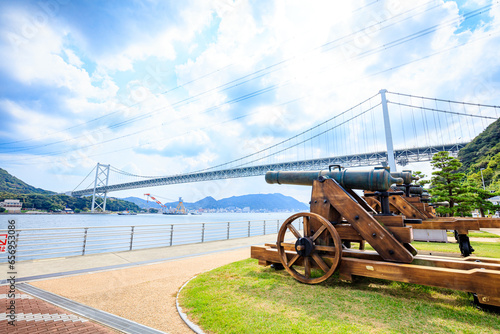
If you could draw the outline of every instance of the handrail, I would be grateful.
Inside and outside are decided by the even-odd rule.
[[[197,243],[238,238],[277,233],[283,220],[277,219],[261,219],[259,220],[249,220],[206,222],[175,223],[136,225],[96,226],[83,226],[36,228],[16,228],[15,233],[17,238],[16,261],[39,259],[61,256],[73,256],[118,251],[130,251],[128,250]],[[0,253],[0,263],[7,263],[7,253]],[[0,234],[8,230],[0,228]]]
[[[16,231],[47,230],[77,229],[92,228],[100,229],[117,228],[131,228],[132,226],[139,227],[156,227],[160,226],[181,225],[189,226],[203,224],[222,224],[233,223],[231,224],[238,223],[247,223],[250,221],[248,220],[232,221],[223,220],[225,221],[213,222],[201,222],[179,223],[156,224],[134,225],[121,225],[99,226],[87,226],[65,227],[39,228],[28,228],[24,229],[16,228]],[[251,222],[275,221],[280,219],[261,219],[259,220],[250,220]],[[0,232],[9,231],[6,229],[0,229]]]

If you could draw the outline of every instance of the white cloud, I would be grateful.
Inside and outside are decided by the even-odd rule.
[[[0,69],[25,86],[42,86],[54,88],[65,88],[72,94],[85,99],[89,99],[102,97],[102,90],[92,85],[92,80],[86,70],[82,68],[83,62],[72,49],[65,47],[66,33],[51,25],[50,21],[36,27],[36,31],[24,38],[19,45],[5,43],[0,50]],[[29,23],[30,13],[23,11],[12,11],[7,14],[12,27],[22,27]],[[5,36],[14,32],[4,29],[0,34]],[[112,85],[108,80],[106,84],[108,89]],[[68,63],[62,58],[67,57]]]
[[[79,67],[80,67],[84,64],[78,56],[73,51],[69,49],[65,49],[64,52],[68,58],[69,65],[70,64],[74,66]]]
[[[69,23],[63,27],[56,17],[41,25],[14,49],[0,48],[0,68],[24,86],[39,85],[64,91],[64,96],[58,96],[57,103],[78,117],[72,120],[75,124],[121,111],[88,126],[89,131],[96,129],[102,141],[120,138],[91,148],[80,148],[72,158],[81,158],[83,164],[90,166],[98,160],[144,175],[161,175],[191,171],[212,166],[256,151],[283,139],[284,134],[298,133],[349,108],[383,88],[399,92],[476,102],[499,103],[499,60],[496,53],[500,40],[497,33],[500,11],[497,5],[490,13],[493,19],[476,29],[457,33],[458,22],[413,39],[415,33],[460,17],[455,2],[401,1],[378,2],[358,10],[358,4],[327,1],[308,3],[301,1],[250,2],[221,0],[187,5],[177,13],[179,23],[157,30],[145,30],[140,38],[132,38],[115,51],[105,49],[97,56],[88,51],[83,34]],[[69,122],[50,115],[41,109],[23,107],[15,101],[4,99],[3,109],[29,119],[18,130],[24,135],[39,136],[68,127]],[[23,35],[13,27],[27,27],[30,22],[27,11],[11,9],[1,17],[7,22],[0,33],[6,44],[13,32]],[[227,102],[273,85],[273,90],[235,103]],[[237,192],[261,187],[253,180],[241,179]],[[174,158],[160,152],[170,149],[191,153]],[[52,138],[71,138],[82,133],[76,130]],[[408,40],[393,48],[392,43],[404,38]],[[35,128],[37,123],[49,124],[43,129]],[[484,5],[480,0],[469,7]],[[354,33],[367,26],[372,27],[359,33]],[[168,92],[179,84],[183,87]],[[112,126],[129,121],[125,126]]]
[[[22,141],[26,139],[47,137],[49,134],[53,140],[65,140],[71,138],[71,134],[59,130],[70,125],[70,123],[65,119],[56,117],[53,115],[42,113],[38,110],[27,107],[19,104],[14,101],[4,99],[0,101],[0,108],[16,120],[12,123],[14,127],[9,130],[17,135],[17,139]],[[22,146],[33,146],[33,143],[26,143]]]

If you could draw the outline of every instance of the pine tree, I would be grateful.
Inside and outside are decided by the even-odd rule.
[[[452,158],[446,150],[435,154],[431,162],[432,167],[436,170],[432,172],[431,186],[430,193],[431,193],[433,202],[442,202],[446,201],[449,203],[449,207],[443,207],[443,206],[436,208],[437,213],[453,216],[458,214],[463,215],[470,215],[471,204],[470,200],[470,196],[467,195],[467,188],[462,184],[465,174],[457,172],[461,165],[460,161],[453,157]]]
[[[466,183],[467,189],[468,187],[469,200],[473,209],[479,209],[482,217],[486,216],[486,212],[494,213],[496,211],[500,210],[500,205],[495,205],[491,202],[486,199],[496,196],[500,196],[500,192],[495,193],[483,188],[483,186],[478,184],[472,180],[468,179]]]
[[[427,175],[420,171],[415,171],[414,173],[413,171],[413,176],[418,178],[419,179],[414,182],[415,185],[419,185],[423,187],[427,184],[431,183],[431,181],[430,180],[426,180]]]

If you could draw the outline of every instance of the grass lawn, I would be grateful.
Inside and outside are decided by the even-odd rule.
[[[468,235],[469,237],[478,238],[500,238],[500,235],[495,234],[484,231],[469,231]],[[454,237],[454,233],[452,232],[447,232],[447,235],[450,237]]]
[[[473,256],[481,257],[485,257],[500,258],[500,243],[491,242],[471,241],[470,244],[474,249]],[[425,251],[429,251],[449,253],[455,253],[460,254],[459,247],[457,243],[445,243],[423,242],[419,242],[415,241],[411,244],[418,250]],[[373,250],[373,248],[368,244],[366,244],[366,250]]]
[[[299,283],[286,272],[259,266],[255,259],[247,259],[211,271],[200,275],[189,283],[182,291],[179,301],[187,315],[208,333],[413,333],[500,333],[500,315],[479,310],[471,305],[472,297],[466,293],[444,289],[360,277],[352,283],[341,282],[336,275],[316,286]],[[495,257],[500,258],[500,243],[470,242],[476,250],[475,256]],[[417,249],[459,253],[457,244],[443,244],[419,242],[414,243]]]
[[[476,250],[472,254],[472,256],[485,257],[500,258],[500,243],[488,242],[474,241],[470,241],[471,246]],[[419,242],[412,242],[412,245],[419,250],[434,251],[439,252],[460,253],[458,243],[441,243]]]

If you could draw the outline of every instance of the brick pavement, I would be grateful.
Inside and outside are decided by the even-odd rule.
[[[83,333],[108,334],[117,333],[116,331],[102,325],[93,322],[64,310],[49,303],[25,294],[18,290],[15,291],[16,296],[15,301],[15,311],[16,317],[15,326],[9,325],[7,316],[9,311],[8,309],[11,299],[8,298],[8,286],[0,286],[0,324],[0,334],[25,334],[48,333]]]

